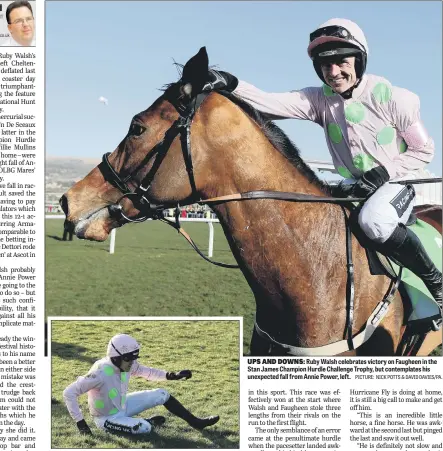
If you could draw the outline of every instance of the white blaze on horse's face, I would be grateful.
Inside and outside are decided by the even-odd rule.
[[[182,87],[182,91],[186,96],[191,97],[192,91],[192,85],[189,83],[188,83]]]

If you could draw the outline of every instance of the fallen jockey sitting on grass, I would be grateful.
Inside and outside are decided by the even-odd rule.
[[[90,413],[97,427],[102,430],[113,433],[135,435],[149,433],[153,427],[161,425],[166,421],[164,416],[155,416],[147,419],[139,418],[133,417],[158,405],[163,405],[168,411],[184,420],[192,427],[201,430],[218,422],[219,416],[212,416],[205,418],[198,418],[189,411],[175,398],[163,389],[141,391],[127,394],[128,385],[131,376],[139,376],[152,381],[188,379],[192,377],[192,373],[189,369],[176,372],[167,372],[163,370],[147,367],[138,363],[140,346],[136,340],[128,335],[120,334],[113,337],[108,345],[106,357],[96,362],[85,376],[81,376],[64,390],[63,395],[66,405],[71,416],[77,424],[80,434],[92,434],[91,430],[87,424],[79,407],[78,396],[88,392],[88,401]]]

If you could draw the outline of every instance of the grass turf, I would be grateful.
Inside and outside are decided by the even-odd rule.
[[[58,320],[52,322],[51,352],[52,360],[52,448],[109,448],[126,449],[165,448],[169,449],[184,448],[239,448],[239,321],[100,321],[68,321]],[[135,337],[141,345],[139,362],[147,366],[173,371],[190,368],[194,374],[190,380],[151,382],[139,377],[130,378],[129,392],[153,389],[161,387],[167,390],[197,416],[221,415],[219,423],[202,431],[195,430],[182,420],[167,412],[164,407],[159,406],[137,415],[144,418],[156,415],[166,416],[166,424],[145,436],[135,437],[125,437],[108,434],[97,429],[89,414],[86,394],[79,397],[80,408],[93,432],[91,438],[79,435],[75,422],[69,415],[62,397],[63,390],[79,376],[86,374],[94,362],[104,356],[109,339],[116,333],[128,333]]]

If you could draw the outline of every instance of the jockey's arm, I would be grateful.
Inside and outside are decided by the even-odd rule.
[[[305,120],[309,120],[320,124],[320,117],[317,106],[321,88],[309,87],[301,90],[282,93],[267,93],[244,81],[240,80],[233,94],[250,104],[256,109],[267,116],[272,119],[286,119],[291,118]]]
[[[162,381],[167,380],[167,372],[163,370],[149,367],[142,365],[137,362],[135,362],[131,369],[131,375],[136,376],[142,377],[147,380],[156,381]]]
[[[78,397],[83,394],[95,388],[99,388],[102,383],[99,372],[93,374],[89,374],[85,376],[81,376],[74,382],[67,387],[63,392],[63,397],[70,415],[77,424],[80,433],[85,434],[91,434],[89,427],[86,423],[78,403]]]
[[[393,87],[392,97],[390,101],[390,111],[393,123],[398,133],[403,139],[407,146],[406,151],[397,155],[387,169],[391,178],[399,177],[412,172],[423,168],[433,159],[434,153],[434,141],[429,135],[423,123],[420,118],[420,101],[417,95],[405,89]]]
[[[148,367],[141,365],[137,363],[131,369],[131,374],[135,376],[139,376],[144,378],[147,380],[155,381],[170,380],[188,379],[192,377],[192,372],[189,370],[184,370],[177,372],[167,372],[163,370]]]

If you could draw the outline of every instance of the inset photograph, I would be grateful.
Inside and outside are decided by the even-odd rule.
[[[36,45],[35,38],[35,10],[36,8],[35,1],[19,0],[9,2],[0,2],[0,47],[33,47]]]
[[[98,448],[134,449],[157,448],[170,449],[223,448],[239,448],[239,385],[240,321],[235,319],[217,320],[82,320],[52,319],[50,323],[50,349],[52,368],[52,447],[58,449],[69,448],[83,449]]]

